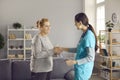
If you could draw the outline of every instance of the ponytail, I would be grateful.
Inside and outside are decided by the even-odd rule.
[[[95,50],[96,52],[98,48],[97,41],[97,37],[94,29],[91,24],[87,24],[89,25],[88,29],[91,30],[94,34],[96,43],[95,44]]]

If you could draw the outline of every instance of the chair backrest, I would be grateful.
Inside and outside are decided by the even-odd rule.
[[[30,67],[29,63],[30,65],[30,61],[26,61],[23,60],[19,61],[13,61],[12,64],[12,80],[30,80],[31,78],[31,74]]]

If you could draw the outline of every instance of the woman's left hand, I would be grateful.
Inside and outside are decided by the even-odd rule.
[[[71,66],[77,63],[77,61],[73,60],[67,60],[65,61],[68,66]]]

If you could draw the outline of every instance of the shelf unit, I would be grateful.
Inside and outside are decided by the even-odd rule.
[[[120,45],[120,39],[119,34],[120,36],[120,30],[113,30],[110,32],[109,32],[106,30],[100,30],[99,33],[99,37],[100,37],[99,41],[99,45],[100,49],[99,48],[100,52],[99,50],[100,54],[100,58],[101,58],[99,65],[100,65],[100,76],[107,80],[120,80],[120,51],[119,53]],[[104,36],[104,39],[101,38]]]
[[[26,27],[19,29],[15,29],[11,27],[13,26],[8,26],[7,37],[7,58],[10,59],[24,59],[22,60],[30,59],[31,53],[31,45],[32,37],[40,31],[37,29],[31,29]]]

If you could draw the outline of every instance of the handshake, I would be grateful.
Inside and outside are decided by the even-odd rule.
[[[69,48],[58,47],[54,47],[53,51],[54,49],[54,55],[60,55],[62,53],[60,52],[67,51],[69,50]],[[78,63],[76,62],[78,61],[74,60],[66,59],[65,62],[68,66],[71,66]]]
[[[53,51],[54,49],[54,52],[55,55],[60,55],[61,52],[63,52],[63,48],[61,47],[54,47]]]

